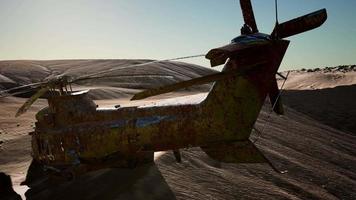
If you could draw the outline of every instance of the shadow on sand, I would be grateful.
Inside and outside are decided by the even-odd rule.
[[[325,124],[335,128],[356,135],[356,85],[351,85],[347,86],[339,86],[334,88],[330,88],[313,90],[288,90],[284,91],[283,96],[283,101],[287,106],[292,108],[317,120]]]
[[[146,199],[144,200],[155,199],[159,199],[172,200],[176,198],[155,164],[153,163],[131,169],[107,169],[91,172],[72,181],[56,181],[45,178],[30,184],[30,189],[25,193],[27,200],[48,199],[64,199],[68,200],[73,199],[104,199],[108,200],[112,199],[119,200],[125,200],[129,199],[135,200]],[[35,170],[30,168],[28,173],[31,174],[30,170]]]

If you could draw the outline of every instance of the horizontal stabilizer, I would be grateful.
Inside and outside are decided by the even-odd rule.
[[[326,9],[322,9],[315,12],[294,19],[280,24],[277,24],[273,31],[272,36],[279,38],[284,38],[288,37],[304,32],[311,30],[320,26],[326,21],[327,17],[327,13]]]

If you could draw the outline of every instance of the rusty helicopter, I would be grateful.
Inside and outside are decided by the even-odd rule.
[[[210,62],[212,67],[225,64],[222,71],[213,74],[144,91],[134,95],[131,100],[138,100],[188,87],[214,82],[212,87],[206,98],[197,104],[159,105],[154,106],[120,107],[109,109],[98,108],[94,101],[88,95],[87,91],[72,92],[71,84],[76,82],[93,78],[91,74],[78,78],[65,76],[57,76],[40,82],[1,91],[1,94],[21,93],[23,89],[31,88],[36,90],[35,94],[29,98],[16,114],[18,116],[25,112],[37,99],[46,94],[49,106],[39,111],[36,116],[35,130],[30,133],[32,137],[32,154],[33,160],[49,172],[72,178],[90,171],[103,168],[124,167],[134,167],[141,164],[153,161],[153,154],[157,151],[172,151],[177,161],[181,162],[180,148],[199,147],[210,157],[220,162],[233,163],[268,163],[275,169],[272,164],[257,148],[249,139],[255,123],[267,96],[269,96],[274,112],[281,115],[284,111],[276,78],[277,74],[286,80],[286,77],[277,72],[289,44],[285,38],[319,27],[327,20],[326,8],[282,23],[277,22],[271,34],[259,33],[250,0],[240,0],[243,17],[245,23],[241,29],[241,35],[233,39],[228,45],[210,50],[205,56]]]

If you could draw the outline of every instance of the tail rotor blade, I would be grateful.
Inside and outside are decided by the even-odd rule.
[[[17,117],[25,113],[36,100],[46,93],[49,89],[48,87],[44,87],[39,90],[24,103],[18,110],[15,116],[16,117]]]
[[[288,37],[304,32],[314,29],[320,26],[326,21],[327,17],[327,13],[326,9],[322,9],[311,13],[280,24],[277,24],[274,29],[271,35],[273,36],[277,36],[277,38],[284,38]]]
[[[243,16],[245,24],[246,24],[251,27],[252,31],[252,33],[257,33],[258,31],[258,30],[255,19],[253,10],[252,5],[250,0],[240,0],[240,4],[242,11]]]

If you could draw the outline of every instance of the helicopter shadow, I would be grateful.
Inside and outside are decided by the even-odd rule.
[[[68,199],[103,199],[112,200],[110,199],[120,200],[133,199],[131,200],[152,199],[158,199],[173,200],[177,199],[154,162],[153,163],[141,166],[134,169],[106,169],[88,173],[71,181],[55,181],[45,178],[30,185],[30,189],[25,193],[27,200],[48,199]]]

